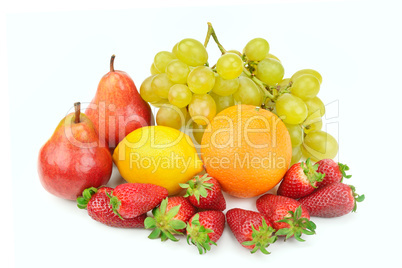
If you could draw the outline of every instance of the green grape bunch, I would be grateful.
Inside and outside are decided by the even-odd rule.
[[[325,105],[318,96],[322,82],[322,75],[314,69],[303,69],[296,72],[291,77],[285,77],[285,70],[281,60],[270,52],[270,46],[267,40],[259,37],[251,40],[246,44],[241,53],[236,50],[226,50],[219,41],[212,24],[208,22],[208,29],[204,44],[197,40],[190,38],[186,38],[176,43],[171,51],[161,51],[156,54],[150,68],[150,76],[145,79],[140,88],[140,94],[143,99],[159,109],[156,116],[156,124],[192,132],[197,143],[201,142],[203,132],[210,121],[220,112],[230,106],[244,104],[257,106],[275,113],[285,124],[289,132],[292,143],[292,164],[299,162],[303,155],[317,161],[324,158],[334,158],[338,151],[338,144],[334,137],[321,130],[325,113]],[[212,37],[222,54],[211,68],[208,58],[207,46]]]

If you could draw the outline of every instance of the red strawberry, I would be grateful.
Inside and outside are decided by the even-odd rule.
[[[254,211],[246,210],[238,208],[234,208],[227,211],[226,215],[226,219],[230,229],[238,241],[242,246],[246,248],[251,249],[251,253],[255,253],[259,248],[262,253],[267,254],[271,253],[266,250],[269,245],[273,243],[277,240],[277,236],[274,235],[275,230],[272,227],[268,219],[262,214]]]
[[[325,175],[324,179],[320,182],[317,183],[317,188],[321,188],[327,185],[337,182],[342,182],[344,177],[348,179],[352,176],[350,175],[346,175],[345,171],[346,171],[350,170],[348,166],[340,163],[337,163],[331,159],[324,159],[317,162],[318,166],[317,172],[321,173]]]
[[[362,195],[355,194],[355,187],[350,185],[344,184],[339,182],[331,184],[319,189],[312,194],[299,200],[304,207],[308,210],[311,216],[324,217],[338,217],[347,214],[351,212],[355,212],[357,207],[357,202],[362,202],[366,196]]]
[[[286,173],[278,189],[277,194],[280,195],[296,199],[306,196],[310,194],[317,188],[316,184],[321,181],[322,181],[325,175],[317,172],[318,165],[312,165],[311,160],[307,158],[306,162],[302,162],[294,164]]]
[[[294,199],[283,196],[269,194],[265,194],[257,199],[256,204],[257,210],[261,213],[265,215],[267,219],[269,219],[273,227],[277,230],[276,235],[286,235],[285,240],[293,236],[299,241],[304,241],[301,237],[302,233],[308,235],[315,234],[316,225],[310,220],[310,216],[307,210],[301,203]]]
[[[161,203],[159,207],[153,209],[153,217],[147,217],[145,220],[145,229],[154,229],[148,238],[155,239],[160,237],[162,241],[169,239],[173,241],[178,241],[178,239],[174,237],[174,234],[181,234],[185,231],[186,225],[189,219],[196,213],[196,209],[186,198],[179,196],[175,196],[164,199]]]
[[[187,240],[188,244],[193,243],[198,249],[200,254],[205,253],[210,250],[210,245],[216,245],[216,243],[222,235],[225,225],[225,216],[222,211],[216,210],[209,210],[196,213],[189,221],[186,228],[187,234]]]
[[[184,197],[188,197],[190,202],[199,209],[218,210],[222,211],[226,209],[226,202],[222,192],[221,187],[218,181],[213,178],[208,176],[208,174],[204,174],[202,177],[196,176],[185,184],[180,184],[180,187],[188,189]]]
[[[83,196],[76,199],[78,204],[77,204],[79,208],[83,209],[87,208],[88,214],[90,217],[99,222],[112,227],[129,228],[144,228],[144,221],[146,217],[145,213],[134,218],[130,219],[122,219],[114,213],[110,204],[110,199],[106,193],[111,193],[113,189],[109,187],[102,187],[98,189],[92,187],[87,189],[83,191]]]
[[[123,218],[134,218],[152,209],[162,202],[162,200],[168,196],[168,191],[163,187],[157,185],[144,183],[126,183],[117,186],[113,191],[110,197],[110,203],[115,213]]]

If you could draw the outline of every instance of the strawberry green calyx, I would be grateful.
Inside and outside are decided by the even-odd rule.
[[[170,208],[170,210],[166,211],[167,206],[168,202],[168,198],[165,198],[161,203],[159,207],[154,208],[152,212],[153,217],[147,217],[144,222],[145,229],[154,229],[148,237],[148,238],[153,239],[161,238],[162,241],[167,241],[165,240],[169,239],[176,242],[179,240],[173,234],[183,234],[179,231],[186,228],[186,223],[180,220],[174,219],[174,218],[178,213],[180,209],[180,205]]]
[[[317,188],[316,183],[316,182],[320,182],[324,179],[325,175],[325,174],[317,172],[318,167],[318,163],[313,165],[309,157],[305,162],[301,162],[300,164],[302,169],[303,169],[304,174],[306,175],[312,187]]]
[[[78,197],[76,201],[77,201],[77,204],[78,208],[82,209],[86,209],[89,201],[93,195],[97,192],[97,188],[93,187],[92,187],[85,189],[82,194],[82,196]]]
[[[214,184],[210,183],[206,183],[212,178],[207,175],[209,174],[204,174],[202,177],[198,176],[198,175],[184,184],[180,184],[181,188],[187,189],[186,193],[183,197],[194,196],[199,204],[200,196],[204,198],[208,196],[208,194],[207,190],[211,190]]]
[[[342,178],[340,182],[344,181],[343,180],[343,178],[344,178],[348,179],[352,177],[352,175],[346,175],[346,171],[350,170],[349,169],[349,167],[345,164],[338,163],[339,169],[342,174]]]
[[[301,238],[301,234],[311,235],[315,234],[315,231],[316,227],[315,223],[306,218],[301,217],[302,213],[302,210],[300,205],[299,207],[297,207],[295,211],[288,211],[290,215],[291,216],[285,217],[281,220],[280,220],[276,222],[281,222],[289,224],[290,228],[283,228],[277,231],[275,235],[286,235],[285,240],[285,241],[289,238],[293,236],[299,241],[302,242],[306,241]]]
[[[106,192],[106,194],[110,199],[110,204],[112,208],[112,210],[120,219],[124,220],[124,219],[120,214],[118,211],[120,207],[121,203],[121,201],[115,196],[113,196],[113,192],[110,194]]]
[[[274,229],[270,226],[268,226],[264,218],[262,220],[262,227],[261,225],[257,231],[253,225],[251,225],[252,229],[252,240],[243,242],[242,245],[249,246],[254,246],[254,247],[251,251],[251,253],[255,253],[259,250],[264,254],[271,254],[266,249],[269,245],[274,243],[277,239],[277,236],[273,233],[275,233],[275,229]]]
[[[348,186],[351,188],[353,197],[354,199],[354,207],[352,211],[352,212],[356,212],[357,208],[357,202],[361,202],[364,201],[365,197],[365,195],[360,195],[355,192],[356,190],[354,186],[350,185]]]
[[[186,230],[188,235],[187,236],[187,242],[190,246],[190,242],[198,248],[199,254],[201,254],[205,253],[211,249],[211,244],[214,245],[218,245],[213,241],[211,240],[208,234],[214,232],[213,230],[206,228],[200,224],[199,220],[199,216],[200,215],[196,214],[191,221],[191,223],[187,224],[187,226]]]

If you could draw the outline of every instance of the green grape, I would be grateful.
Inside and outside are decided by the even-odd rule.
[[[190,71],[190,72],[187,78],[187,83],[189,88],[193,93],[198,94],[205,94],[212,90],[214,86],[215,82],[215,77],[214,73],[209,67],[203,66],[199,66]]]
[[[238,77],[240,84],[238,89],[233,95],[233,99],[234,97],[235,104],[245,104],[259,106],[262,104],[263,98],[263,94],[261,90],[250,78],[242,76]]]
[[[250,76],[243,72],[242,73],[239,77],[245,77],[250,78]]]
[[[234,100],[232,95],[226,96],[221,96],[212,92],[209,93],[209,94],[214,100],[216,104],[216,112],[217,114],[221,111],[231,106],[234,106]]]
[[[281,80],[277,85],[281,87],[279,88],[284,88],[288,86],[289,86],[290,80],[290,78],[285,78]]]
[[[146,78],[143,82],[140,87],[140,94],[143,99],[147,102],[156,102],[161,100],[161,99],[152,88],[151,84],[153,79],[156,76],[154,75]]]
[[[151,102],[151,106],[152,104],[153,106],[158,108],[164,105],[169,104],[170,104],[168,100],[166,99],[161,98],[160,100],[155,102]]]
[[[231,95],[237,91],[240,83],[238,78],[227,80],[223,79],[219,74],[215,73],[214,72],[215,78],[215,83],[213,89],[212,87],[212,92],[222,96],[226,96]]]
[[[278,61],[274,59],[268,58],[264,59],[258,63],[256,70],[256,77],[259,79],[263,82],[269,85],[275,85],[280,82],[281,82],[284,76],[284,69],[281,63]]]
[[[193,136],[195,140],[198,144],[201,144],[202,138],[204,133],[207,126],[208,125],[199,125],[194,122],[192,124],[192,130]]]
[[[201,125],[207,125],[213,118],[216,114],[216,105],[214,100],[210,95],[206,94],[198,95],[200,94],[194,94],[190,103],[188,107],[188,110],[192,119],[196,124]]]
[[[157,113],[156,117],[156,121],[157,125],[171,127],[171,128],[180,129],[180,128],[185,126],[186,116],[187,116],[187,112],[186,108],[181,108],[180,110],[177,106],[165,104],[160,107]]]
[[[302,145],[304,136],[303,130],[301,126],[299,125],[292,125],[284,123],[289,132],[291,140],[292,146],[293,148]]]
[[[167,75],[166,73],[162,73],[157,75],[152,79],[151,86],[153,91],[161,98],[167,99],[170,88],[170,87],[174,85],[174,83],[169,80]]]
[[[188,75],[190,71],[188,65],[177,59],[175,59],[168,63],[166,67],[166,72],[168,76],[169,80],[170,80],[175,83],[180,84],[186,84]]]
[[[177,47],[174,52],[178,59],[190,66],[201,66],[205,64],[208,60],[208,54],[205,47],[204,47],[202,43],[194,39],[188,38],[181,40],[177,45]]]
[[[243,51],[247,58],[251,61],[260,61],[264,59],[268,54],[269,50],[269,44],[265,39],[261,38],[256,38],[251,40],[246,44],[246,45]]]
[[[301,75],[294,80],[293,81],[293,85],[292,83],[291,90],[292,94],[297,96],[303,99],[304,100],[306,99],[315,97],[318,93],[320,89],[320,84],[318,79],[314,76],[310,74],[303,74],[305,75]]]
[[[166,51],[161,51],[156,54],[154,58],[154,63],[157,70],[161,73],[165,73],[166,70],[166,66],[173,60],[177,58],[176,57],[173,53]]]
[[[228,50],[227,53],[233,53],[239,55],[241,57],[242,57],[242,53],[238,52],[240,51],[234,50]]]
[[[312,131],[305,136],[304,142],[302,146],[302,151],[304,156],[311,159],[316,162],[323,159],[333,159],[337,155],[338,151],[338,144],[335,138],[328,133],[320,130],[315,130],[317,131]]]
[[[278,98],[276,102],[276,110],[278,115],[285,123],[290,124],[301,124],[306,118],[308,114],[307,107],[303,100],[298,97],[288,93],[285,93]]]
[[[175,84],[170,88],[168,96],[168,99],[170,103],[180,108],[186,107],[190,102],[192,98],[192,94],[188,87],[185,85],[179,84]]]
[[[174,54],[177,58],[177,51],[179,42],[177,43],[176,43],[172,49],[172,54]]]
[[[291,164],[290,164],[291,166],[299,162],[303,155],[301,146],[296,146],[298,147],[293,147],[292,149],[292,153]]]
[[[150,70],[151,75],[155,75],[160,73],[158,69],[156,67],[154,63],[152,63]]]
[[[304,102],[306,103],[308,110],[308,116],[309,116],[317,112],[318,111],[321,117],[324,116],[325,112],[325,106],[321,99],[316,96],[316,97],[305,99]]]
[[[322,77],[320,73],[312,69],[303,69],[298,71],[292,75],[291,80],[292,81],[296,80],[296,78],[302,75],[306,74],[310,74],[314,76],[318,79],[320,84],[322,83]]]
[[[318,111],[317,112],[310,115],[309,115],[303,123],[304,132],[307,134],[312,131],[317,130],[321,130],[322,126],[322,119]]]
[[[280,62],[282,61],[278,60],[280,59],[275,56],[275,55],[268,53],[266,57],[267,58],[275,59],[276,60]]]
[[[216,65],[216,70],[219,75],[224,79],[228,80],[237,78],[243,71],[243,62],[240,56],[237,55],[233,53],[226,53],[219,58]]]

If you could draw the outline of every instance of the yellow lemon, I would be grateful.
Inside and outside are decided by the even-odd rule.
[[[203,165],[198,155],[194,145],[190,137],[181,131],[169,127],[161,126],[150,126],[137,129],[126,136],[117,146],[113,154],[113,160],[117,167],[121,175],[127,182],[134,183],[149,183],[165,187],[171,195],[177,194],[181,189],[178,183],[184,183],[203,170]]]

